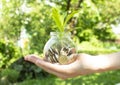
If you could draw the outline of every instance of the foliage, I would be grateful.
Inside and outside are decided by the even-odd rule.
[[[112,8],[111,7],[111,4],[108,4],[110,2],[111,2],[111,1],[96,1],[95,2],[91,0],[83,0],[85,1],[81,4],[82,8],[79,10],[81,11],[79,15],[78,16],[77,30],[77,34],[76,34],[79,38],[80,41],[86,41],[86,40],[88,41],[94,38],[105,41],[106,40],[114,40],[115,38],[115,36],[112,31],[111,25],[113,22],[117,22],[115,21],[117,20],[112,18],[114,17],[119,18],[119,16],[115,15],[114,16],[110,13],[111,14],[107,14],[107,11],[109,11],[109,8],[111,8],[111,13],[112,12],[117,11],[119,10],[115,10]],[[107,19],[113,19],[113,21],[112,22],[109,20]],[[113,3],[117,1],[113,0],[112,1],[112,4]],[[108,16],[109,15],[112,17],[106,17],[104,16]],[[107,5],[105,4],[107,3]],[[102,9],[101,7],[102,5]],[[106,10],[104,10],[105,8]],[[119,4],[119,1],[118,2]]]
[[[5,85],[1,83],[5,83],[5,82],[9,84],[9,83],[14,83],[17,82],[18,76],[19,76],[19,72],[16,71],[16,70],[13,70],[13,69],[4,69],[4,70],[2,70],[2,72],[1,71],[0,84]],[[6,85],[6,84],[5,84]]]
[[[21,55],[20,54],[19,48],[18,48],[11,42],[7,42],[3,40],[0,40],[0,68],[6,68],[17,59],[19,59],[17,58]]]
[[[60,80],[57,78],[50,78],[52,77],[45,78],[48,74],[39,68],[27,62],[24,62],[22,54],[20,50],[17,46],[16,44],[19,39],[20,35],[21,29],[26,29],[31,38],[30,39],[30,48],[29,53],[37,53],[38,55],[42,53],[43,52],[43,48],[45,44],[49,38],[49,33],[54,30],[56,30],[55,23],[51,17],[51,8],[53,8],[51,4],[51,3],[54,5],[56,9],[59,8],[60,14],[62,18],[62,25],[58,26],[57,27],[64,28],[61,26],[69,27],[73,34],[75,39],[78,41],[77,47],[79,47],[79,52],[84,52],[92,54],[110,53],[119,51],[120,47],[120,45],[113,43],[100,42],[102,41],[106,41],[108,40],[113,41],[116,39],[116,35],[114,35],[111,28],[111,24],[118,24],[120,21],[120,4],[120,0],[0,0],[0,54],[0,68],[1,72],[6,70],[3,69],[6,68],[10,68],[16,70],[20,73],[19,76],[19,81],[21,81],[26,79],[29,81],[25,81],[27,84],[22,83],[25,85],[30,84],[29,82],[31,82],[37,84],[41,82],[44,82],[41,84],[59,84],[60,83],[64,85],[66,84],[70,85],[75,84],[80,84],[97,85],[98,84],[105,85],[107,84],[112,85],[119,82],[119,72],[115,71],[110,72],[101,74],[97,74],[83,77],[79,77],[77,78],[64,81]],[[74,15],[70,12],[78,10],[79,12],[72,18],[70,18]],[[41,77],[40,80],[31,80],[33,81],[28,80],[28,79],[37,78]],[[3,78],[7,84],[8,85],[9,80],[7,80],[7,76]],[[71,15],[66,16],[66,13],[71,13]],[[49,3],[45,2],[47,1],[52,2],[50,3]],[[7,71],[9,75],[10,71]],[[64,21],[64,26],[63,24]],[[85,42],[88,41],[90,42]]]
[[[44,46],[44,43],[47,41],[49,33],[49,30],[53,30],[48,28],[51,28],[52,22],[51,24],[51,19],[49,17],[49,13],[48,13],[50,8],[48,7],[50,6],[44,6],[44,3],[33,1],[34,2],[29,1],[29,2],[19,0],[15,1],[8,1],[8,2],[5,0],[1,1],[2,9],[0,11],[3,14],[0,14],[1,19],[0,22],[0,29],[1,33],[0,34],[0,38],[5,39],[9,41],[9,40],[15,42],[16,45],[17,40],[19,40],[21,29],[25,28],[30,36],[32,36],[30,42],[30,46],[32,50],[29,52],[33,53],[35,52],[39,53],[39,52],[41,53]],[[36,45],[37,43],[37,47]]]
[[[25,61],[23,57],[21,58],[20,58],[10,65],[9,68],[12,69],[17,70],[15,71],[19,72],[19,76],[17,81],[22,82],[20,81],[31,79],[39,78],[43,78],[48,76],[48,73],[44,71],[39,67],[29,62]]]
[[[75,36],[76,37],[78,37],[79,41],[88,41],[95,38],[102,40],[104,40],[104,41],[109,39],[113,40],[115,39],[115,35],[112,32],[110,24],[115,24],[117,20],[117,23],[119,23],[119,16],[118,16],[120,12],[119,8],[119,0],[96,1],[94,0],[81,0],[81,3],[80,0],[65,0],[67,1],[62,0],[58,1],[54,0],[51,0],[51,3],[54,4],[55,4],[55,8],[58,9],[59,7],[60,14],[62,18],[61,20],[63,20],[58,24],[62,23],[61,26],[57,26],[60,28],[60,31],[63,26],[63,21],[65,26],[66,26],[66,24],[70,26],[70,29]],[[21,29],[25,28],[30,36],[31,36],[30,42],[30,46],[32,50],[30,50],[30,53],[38,53],[38,54],[43,52],[43,48],[49,37],[49,33],[54,30],[56,30],[55,24],[54,23],[50,16],[51,14],[51,4],[44,1],[43,0],[39,1],[28,1],[30,0],[23,1],[19,0],[13,1],[8,1],[5,0],[1,1],[2,9],[0,9],[1,14],[0,15],[1,18],[0,23],[0,30],[1,32],[0,37],[5,39],[14,41],[16,43],[19,38]],[[76,11],[76,8],[79,12],[79,13],[71,19],[71,18],[74,14],[73,10],[74,11]],[[53,13],[54,16],[57,13]],[[66,16],[67,14],[68,12],[68,16]],[[54,12],[56,12],[55,9]],[[69,15],[70,12],[71,15]]]
[[[9,40],[9,39],[14,41],[17,40],[18,37],[20,32],[21,24],[23,22],[21,22],[23,18],[22,14],[19,8],[20,6],[23,2],[24,1],[18,0],[15,1],[11,0],[13,1],[0,0],[1,5],[0,12],[0,19],[1,17],[0,22],[0,30],[1,34],[0,32],[0,38],[5,38]]]
[[[2,80],[3,84],[5,80],[5,83],[6,81],[10,82],[13,80],[9,80],[8,81],[9,74],[11,78],[12,76],[10,75],[13,75],[12,72],[15,73],[12,71],[16,71],[19,72],[18,78],[17,78],[18,80],[16,81],[22,81],[26,79],[38,78],[42,78],[47,77],[48,73],[45,72],[40,68],[35,65],[31,64],[33,63],[27,62],[25,61],[21,53],[20,55],[20,51],[21,52],[19,48],[15,46],[13,42],[7,42],[3,40],[1,40],[0,43],[0,61],[1,59],[0,63],[0,67],[1,71],[6,73],[0,74],[3,76],[6,75],[5,77],[2,77],[2,79],[4,80],[3,82]],[[8,70],[10,69],[14,69],[15,70]],[[12,78],[9,79],[13,79],[14,82],[14,79]],[[1,69],[6,69],[4,70]],[[8,67],[9,69],[7,69]],[[7,76],[7,74],[8,76],[7,78]],[[15,75],[14,76],[15,78]]]

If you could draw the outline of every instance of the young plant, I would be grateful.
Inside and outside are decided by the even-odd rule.
[[[52,8],[52,17],[57,27],[59,32],[64,32],[65,30],[65,28],[69,21],[77,12],[78,11],[74,11],[66,16],[65,17],[65,13],[64,15],[60,14],[60,13],[59,9],[55,8]]]

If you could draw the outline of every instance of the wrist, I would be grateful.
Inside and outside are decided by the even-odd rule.
[[[106,71],[106,70],[110,69],[111,64],[110,61],[109,57],[104,55],[90,56],[92,55],[83,55],[85,56],[81,56],[81,60],[82,66],[84,72],[93,73]]]

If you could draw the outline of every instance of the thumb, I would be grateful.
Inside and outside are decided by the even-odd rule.
[[[68,59],[69,59],[68,62],[68,63],[72,63],[72,62],[76,61],[77,57],[78,59],[78,54],[71,54]]]

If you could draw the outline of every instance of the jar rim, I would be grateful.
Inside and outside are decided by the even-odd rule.
[[[57,32],[50,32],[51,37],[52,36],[57,34]]]
[[[71,33],[69,32],[50,32],[51,37],[52,35],[56,35],[61,33],[62,34],[66,34],[71,35]]]

